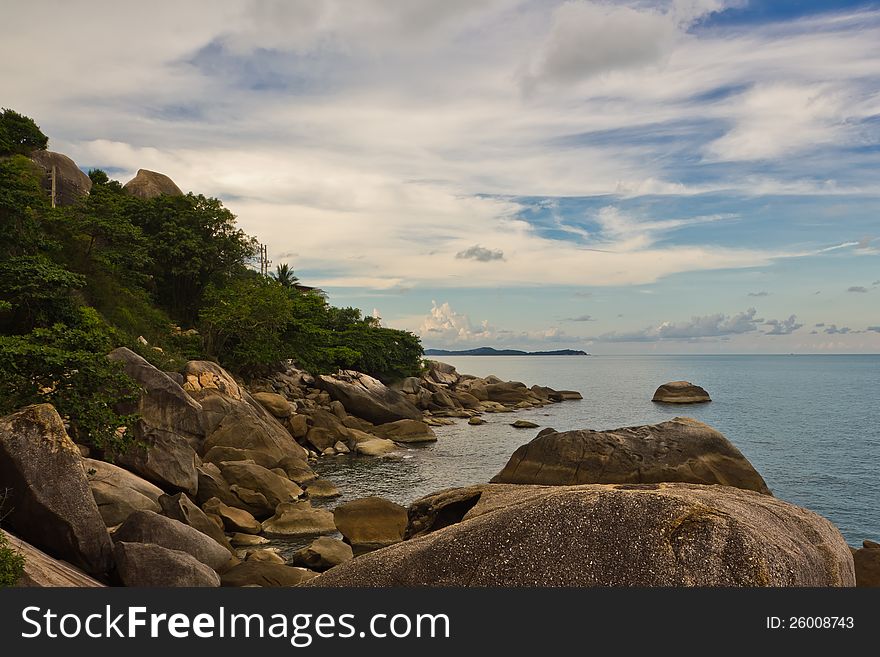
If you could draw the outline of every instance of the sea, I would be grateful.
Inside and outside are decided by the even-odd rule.
[[[442,358],[461,373],[486,376],[579,391],[585,398],[516,413],[486,414],[487,425],[472,426],[459,419],[454,425],[435,428],[437,442],[411,447],[396,458],[384,459],[351,456],[320,458],[318,473],[334,482],[343,493],[342,501],[375,494],[405,505],[422,496],[442,489],[487,482],[502,468],[516,448],[532,439],[539,429],[515,429],[509,424],[520,417],[559,431],[578,429],[608,429],[661,422],[680,415],[694,418],[720,430],[760,472],[776,497],[819,513],[834,522],[851,545],[860,546],[862,539],[880,539],[880,355],[642,355],[634,356],[471,356]],[[713,402],[675,407],[651,402],[652,394],[661,383],[685,379],[706,388]]]

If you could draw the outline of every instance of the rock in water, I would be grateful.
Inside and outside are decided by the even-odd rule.
[[[346,540],[358,553],[381,548],[402,541],[407,522],[407,513],[405,508],[397,504],[379,497],[368,497],[351,501],[338,506],[334,510],[333,514],[335,525]]]
[[[55,183],[56,205],[64,206],[73,204],[80,197],[89,193],[93,182],[76,164],[73,160],[63,154],[39,149],[31,154],[30,158],[46,172],[42,184],[46,191],[51,193],[52,185],[51,175],[54,166],[55,174]]]
[[[275,515],[262,523],[262,530],[266,535],[285,536],[306,536],[332,533],[336,531],[333,514],[325,509],[314,509],[308,500],[291,503],[283,503],[278,505]]]
[[[692,419],[680,417],[660,424],[623,428],[606,431],[578,430],[540,435],[516,450],[501,472],[492,479],[493,483],[560,485],[595,483],[643,483],[682,482],[731,486],[771,494],[761,476],[741,453],[719,432],[707,425]]]
[[[181,196],[184,194],[169,176],[148,170],[143,169],[139,169],[135,177],[124,185],[123,189],[130,194],[139,198],[148,199],[163,195],[176,196]]]
[[[120,524],[132,513],[137,510],[147,510],[158,512],[162,509],[158,499],[164,494],[161,489],[132,473],[112,464],[97,460],[85,458],[82,463],[97,505],[106,525],[110,527]]]
[[[458,518],[449,517],[447,527],[341,564],[310,582],[311,586],[405,587],[412,586],[574,587],[593,586],[852,586],[855,581],[850,551],[839,531],[825,518],[767,495],[728,487],[681,484],[648,485],[589,485],[558,487],[483,485],[459,490],[458,500],[476,497],[477,501]]]
[[[350,560],[354,557],[351,546],[337,539],[326,537],[319,537],[308,546],[299,550],[292,556],[291,564],[301,566],[318,571],[323,571]]]
[[[421,420],[414,420],[406,419],[375,426],[369,431],[381,438],[392,440],[399,443],[408,443],[433,442],[438,439],[431,428]]]
[[[316,379],[317,386],[328,393],[335,401],[340,401],[348,413],[376,424],[382,424],[404,419],[421,420],[422,414],[413,404],[408,401],[403,393],[389,388],[378,380],[364,374],[352,371],[344,371],[337,375],[322,375]]]
[[[239,587],[244,586],[281,587],[297,586],[315,577],[316,573],[306,569],[262,561],[246,561],[224,572],[221,577],[222,586],[228,586]]]
[[[533,422],[525,420],[519,419],[509,425],[515,428],[537,428],[540,426]]]
[[[856,585],[859,587],[880,587],[880,546],[871,541],[864,541],[862,549],[852,549],[853,556],[855,567]]]
[[[652,401],[666,403],[699,403],[711,401],[708,393],[701,387],[686,381],[676,381],[663,384],[655,391]]]
[[[111,541],[86,477],[79,449],[67,435],[60,416],[50,404],[37,404],[0,419],[0,491],[8,490],[4,511],[8,514],[6,520],[17,535],[52,555],[63,559],[100,578],[110,570],[112,555]]]
[[[117,542],[115,546],[115,556],[119,578],[125,586],[134,587],[219,587],[220,579],[216,572],[185,552],[166,548],[153,544]]]

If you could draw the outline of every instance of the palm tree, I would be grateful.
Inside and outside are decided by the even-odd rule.
[[[276,266],[276,271],[273,277],[279,284],[286,288],[294,287],[300,280],[295,276],[293,270],[285,263]]]

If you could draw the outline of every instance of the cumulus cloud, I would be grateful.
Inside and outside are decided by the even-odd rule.
[[[469,259],[481,262],[487,262],[504,259],[504,254],[502,250],[498,249],[491,249],[485,248],[479,245],[474,245],[465,250],[461,251],[456,254],[456,258],[461,259]]]
[[[856,293],[867,293],[868,291],[867,287],[861,286],[852,286],[847,289],[847,292]]]
[[[625,333],[611,332],[592,338],[598,342],[633,342],[678,341],[698,340],[708,338],[721,338],[755,331],[763,319],[756,317],[757,312],[754,307],[731,316],[721,313],[703,316],[693,316],[690,321],[677,323],[668,321],[652,327],[648,327],[639,331]]]
[[[583,322],[596,321],[595,318],[588,314],[587,314],[566,318],[565,322],[566,321],[579,322]]]
[[[771,319],[764,322],[764,326],[771,326],[770,330],[765,332],[765,335],[789,335],[803,326],[803,324],[798,322],[796,315],[790,315],[787,319],[779,320]]]
[[[829,334],[846,334],[852,332],[852,329],[846,326],[838,328],[836,324],[832,324],[824,329],[824,333]]]
[[[753,297],[764,297],[769,296],[769,292],[765,291],[760,291],[758,292],[750,292],[749,291],[748,296]]]

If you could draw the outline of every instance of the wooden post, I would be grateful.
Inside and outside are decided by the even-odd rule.
[[[51,169],[51,207],[54,208],[56,207],[56,167],[54,164]]]

